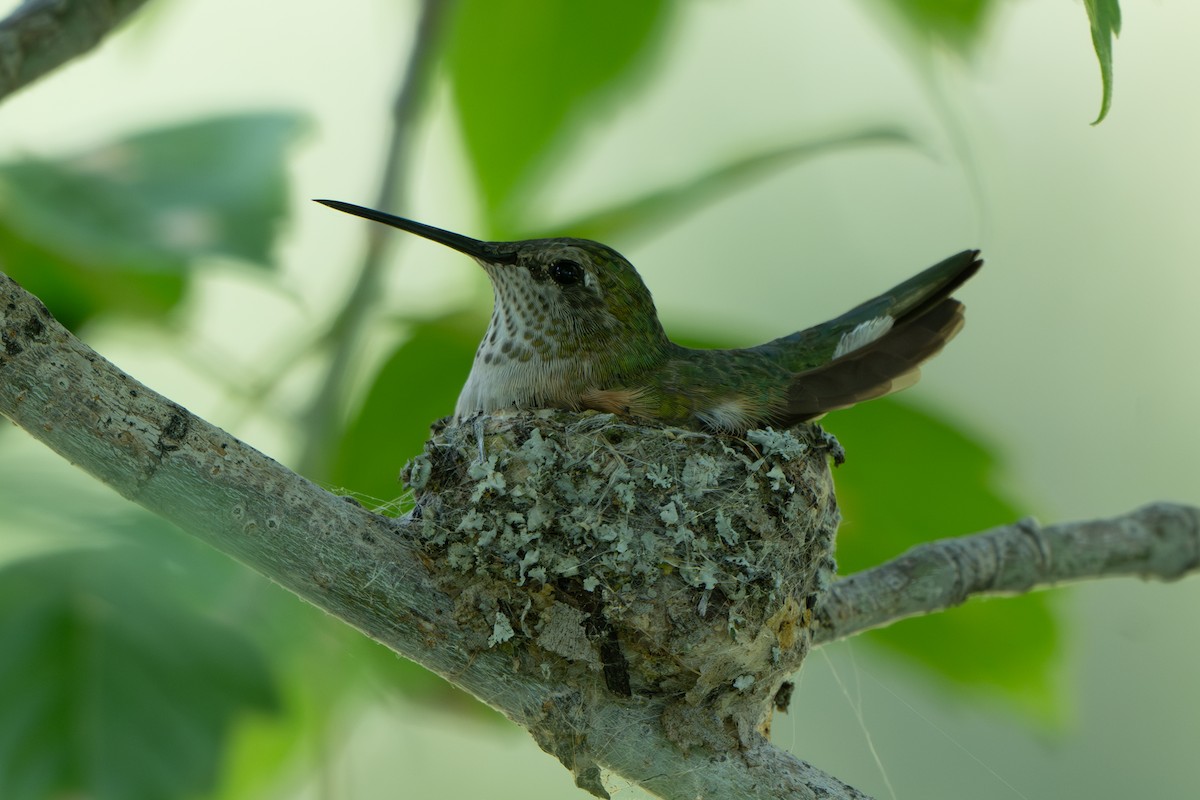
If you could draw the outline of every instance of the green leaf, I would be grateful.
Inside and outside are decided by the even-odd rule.
[[[1112,96],[1113,73],[1112,68],[1112,55],[1113,38],[1120,34],[1121,20],[1118,0],[1083,0],[1089,18],[1092,42],[1100,65],[1102,80],[1102,104],[1098,117],[1091,124],[1096,125],[1105,118],[1110,108]]]
[[[134,548],[121,547],[99,552],[74,551],[25,560],[0,570],[0,797],[17,800],[73,795],[116,800],[161,800],[194,796],[213,787],[224,742],[232,724],[242,713],[271,711],[276,705],[274,688],[260,653],[229,628],[196,616],[180,604]]]
[[[906,23],[912,31],[920,36],[938,41],[959,53],[966,53],[976,45],[985,29],[994,4],[993,0],[888,0],[887,4],[891,11]]]
[[[183,298],[188,277],[182,272],[148,272],[121,268],[115,265],[102,269],[78,263],[62,255],[51,241],[42,242],[24,237],[0,215],[0,268],[40,299],[68,329],[76,330],[93,317],[105,313],[116,313],[149,318],[159,318],[176,306]]]
[[[378,373],[360,409],[350,422],[340,442],[330,481],[368,499],[366,503],[388,504],[403,492],[397,474],[408,459],[420,453],[433,422],[453,412],[457,396],[469,374],[475,350],[486,327],[486,317],[467,312],[414,324],[410,338],[397,348]]]
[[[259,264],[269,263],[271,247],[285,210],[284,151],[300,129],[300,119],[293,114],[263,113],[215,118],[138,134],[91,151],[60,159],[28,158],[0,165],[0,250],[4,255],[4,268],[38,295],[70,324],[77,325],[99,313],[112,311],[159,314],[175,305],[182,295],[186,279],[181,273],[199,256],[224,256]]]
[[[628,239],[642,231],[659,231],[671,222],[684,217],[706,204],[723,197],[756,180],[777,175],[779,170],[792,163],[854,146],[898,144],[916,144],[910,135],[900,129],[877,127],[833,135],[767,149],[754,154],[733,159],[677,184],[661,188],[547,229],[522,231],[516,238],[534,238],[567,235],[604,241],[621,237]]]
[[[384,661],[391,651],[321,609],[303,602],[272,583],[269,592],[251,598],[251,603],[260,599],[279,601],[287,594],[287,606],[276,610],[266,626],[257,626],[255,638],[270,638],[268,647],[282,700],[280,713],[271,716],[257,715],[245,717],[232,733],[215,797],[224,800],[258,800],[265,797],[281,797],[280,785],[288,785],[291,778],[324,769],[326,765],[313,766],[314,755],[337,748],[348,706],[367,697],[369,702],[379,702],[379,682],[372,658]],[[393,654],[392,661],[403,661]]]
[[[839,494],[847,492],[842,504],[846,521],[839,537],[839,567],[843,573],[874,566],[923,541],[977,531],[1016,520],[1023,514],[994,488],[995,462],[986,449],[962,431],[897,398],[884,398],[831,414],[822,423],[836,435],[847,451],[847,462],[836,473]]]
[[[846,574],[884,562],[916,544],[938,538],[968,534],[1020,519],[1022,512],[995,488],[995,463],[986,448],[955,427],[894,398],[884,398],[830,415],[825,423],[847,450],[847,462],[834,474],[843,518],[838,539],[839,572]],[[972,602],[947,612],[915,619],[867,635],[871,639],[967,686],[998,688],[1036,714],[1054,715],[1050,678],[1059,637],[1048,594],[1040,593],[1009,599]]]
[[[538,171],[548,167],[553,156],[562,151],[585,118],[602,110],[621,88],[627,88],[648,60],[647,56],[662,39],[672,5],[670,0],[608,0],[604,2],[561,2],[557,0],[464,0],[459,6],[447,49],[450,80],[468,155],[479,181],[487,214],[495,236],[503,236],[518,217]]]

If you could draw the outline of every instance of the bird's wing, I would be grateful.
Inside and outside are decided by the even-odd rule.
[[[918,380],[920,364],[938,352],[964,325],[964,305],[949,296],[983,265],[975,250],[958,253],[833,320],[760,346],[765,351],[770,351],[795,373],[787,392],[785,419],[789,424],[816,418],[828,412],[905,388]]]

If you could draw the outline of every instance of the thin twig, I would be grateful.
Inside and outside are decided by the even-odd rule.
[[[363,336],[379,298],[379,287],[389,245],[394,240],[381,225],[367,226],[367,243],[355,284],[324,339],[330,346],[329,360],[324,377],[302,421],[307,437],[299,462],[299,471],[313,478],[324,478],[328,469],[333,443],[339,431],[347,385]],[[406,167],[411,154],[414,135],[435,63],[442,29],[453,8],[451,0],[423,0],[414,39],[405,68],[404,77],[392,108],[392,129],[375,207],[388,208],[402,205],[407,182]]]
[[[71,60],[89,51],[144,4],[147,0],[31,0],[24,3],[0,23],[0,100]]]
[[[1200,568],[1200,508],[1159,502],[1115,518],[1041,527],[1031,519],[968,536],[925,543],[882,565],[836,581],[815,609],[814,644],[828,643],[913,616],[943,611],[976,596],[1021,594],[1071,581],[1123,575],[1171,581]]]

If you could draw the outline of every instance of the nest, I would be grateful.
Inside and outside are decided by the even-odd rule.
[[[518,666],[621,695],[677,697],[687,707],[705,707],[741,725],[761,725],[787,676],[797,669],[808,650],[811,607],[834,575],[833,542],[839,517],[828,464],[831,455],[840,460],[838,443],[814,425],[751,431],[742,438],[635,425],[612,415],[555,411],[521,411],[441,423],[421,454],[405,466],[403,477],[414,491],[424,550],[446,568],[438,570],[443,589],[457,598],[456,619],[477,633],[479,647],[512,649]]]

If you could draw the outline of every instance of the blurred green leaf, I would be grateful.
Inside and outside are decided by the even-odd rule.
[[[301,601],[278,587],[269,587],[282,595],[288,594],[291,604],[273,633],[291,636],[291,641],[269,647],[283,705],[281,713],[269,717],[262,715],[247,716],[236,728],[228,744],[227,763],[222,766],[220,784],[213,797],[223,800],[258,800],[264,797],[281,797],[280,785],[288,785],[291,778],[304,779],[314,772],[314,754],[338,749],[339,723],[356,714],[362,701],[377,703],[387,698],[372,690],[378,684],[376,668],[393,652],[322,610]],[[394,663],[409,663],[392,654]]]
[[[7,223],[37,241],[52,243],[58,251],[75,262],[101,269],[115,266],[152,272],[177,270],[185,260],[201,255],[224,255],[267,264],[271,244],[286,205],[282,153],[300,129],[300,119],[294,114],[262,113],[215,118],[141,133],[91,151],[59,160],[29,158],[0,166],[0,183]]]
[[[433,422],[452,413],[459,393],[470,370],[475,350],[486,327],[486,318],[473,313],[465,312],[414,324],[410,338],[400,345],[379,371],[358,413],[351,419],[340,442],[331,476],[335,485],[366,496],[368,506],[372,500],[387,503],[401,494],[403,489],[398,480],[399,470],[408,459],[420,453]]]
[[[838,571],[847,574],[884,562],[916,544],[938,538],[968,534],[1019,519],[1024,514],[995,488],[995,462],[985,447],[951,425],[894,398],[884,398],[830,415],[824,423],[846,448],[847,462],[834,474],[844,521],[838,535]],[[868,634],[871,640],[895,650],[964,685],[998,688],[1036,713],[1051,717],[1056,710],[1049,680],[1060,635],[1047,593],[1000,600],[971,602],[959,608],[910,621]]]
[[[673,221],[684,217],[699,207],[718,199],[755,180],[776,175],[788,164],[854,146],[916,143],[906,132],[895,128],[880,127],[836,134],[809,141],[789,144],[731,160],[677,184],[652,191],[548,229],[523,231],[516,238],[535,238],[555,236],[571,236],[606,241],[620,236],[627,239],[643,231],[660,231]]]
[[[845,513],[845,521],[839,536],[839,569],[844,573],[874,566],[923,541],[968,533],[1017,520],[1023,513],[994,489],[995,461],[985,448],[960,430],[896,398],[884,398],[831,414],[821,423],[837,436],[847,451],[847,462],[835,474]]]
[[[601,110],[622,87],[628,87],[655,46],[663,40],[672,3],[668,0],[616,0],[566,3],[555,0],[464,0],[459,7],[448,45],[447,56],[452,87],[467,150],[480,185],[493,236],[506,238],[530,189],[535,172],[548,166],[550,156],[562,150],[582,119]]]
[[[7,224],[8,220],[0,218],[0,268],[40,299],[68,329],[76,330],[94,316],[104,313],[119,313],[157,319],[176,306],[183,299],[187,275],[182,272],[148,272],[120,268],[114,265],[105,269],[95,269],[63,257],[51,244],[28,239]]]
[[[284,150],[302,128],[300,118],[291,113],[259,113],[215,118],[141,133],[85,153],[61,159],[28,158],[0,165],[0,254],[6,270],[42,299],[72,328],[97,314],[116,311],[158,315],[180,301],[185,283],[184,269],[197,257],[219,255],[265,265],[285,210]]]
[[[1089,18],[1092,41],[1100,66],[1102,78],[1102,103],[1098,118],[1091,124],[1096,125],[1105,118],[1111,106],[1113,76],[1112,65],[1113,55],[1112,50],[1113,38],[1120,34],[1121,22],[1120,10],[1118,0],[1083,0]]]
[[[993,5],[993,0],[886,0],[886,5],[918,35],[939,41],[959,53],[966,53],[977,44],[985,28]]]
[[[1060,650],[1060,634],[1058,621],[1048,594],[1038,593],[1005,598],[977,599],[945,612],[911,619],[890,627],[868,632],[865,636],[870,641],[894,651],[962,686],[985,695],[995,693],[1003,696],[1007,705],[1045,723],[1059,721],[1063,712],[1063,701],[1054,684],[1055,669]]]
[[[14,800],[76,795],[106,800],[157,800],[192,796],[213,786],[224,741],[234,720],[248,712],[268,712],[276,707],[275,691],[261,654],[231,629],[199,617],[177,603],[155,570],[148,569],[137,548],[120,547],[98,552],[71,551],[17,562],[0,571],[0,796]]]
[[[287,783],[291,772],[306,776],[314,752],[322,752],[321,744],[327,740],[332,706],[345,699],[343,674],[333,674],[324,669],[318,677],[308,664],[292,663],[291,667],[299,667],[300,676],[281,675],[279,690],[285,712],[276,716],[247,716],[231,731],[217,787],[206,795],[207,800],[256,800],[266,797],[280,797],[279,787]]]
[[[293,785],[291,779],[310,779],[314,770],[313,754],[337,750],[346,723],[354,724],[364,705],[376,707],[385,704],[394,708],[397,694],[437,712],[461,720],[502,723],[496,729],[512,736],[518,729],[496,711],[441,678],[317,609],[313,609],[307,647],[280,667],[286,714],[278,717],[252,717],[238,727],[215,800],[259,800],[264,797],[279,797],[279,786]]]

